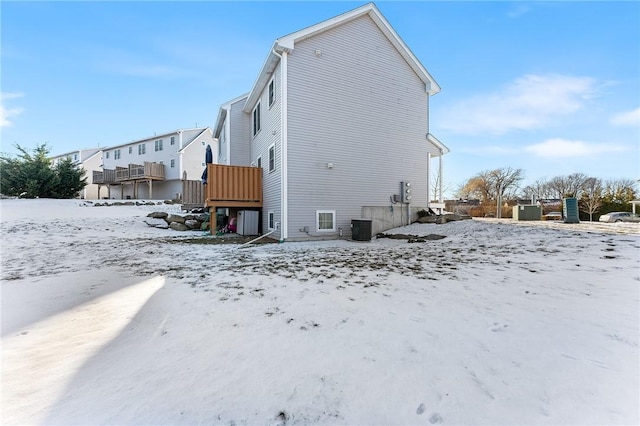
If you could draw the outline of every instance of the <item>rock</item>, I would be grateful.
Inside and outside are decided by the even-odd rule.
[[[168,215],[168,213],[164,212],[152,212],[148,214],[147,217],[154,218],[163,219],[167,217]]]
[[[431,216],[423,216],[418,218],[416,222],[421,223],[436,223],[437,219],[440,216],[433,215],[429,215]]]
[[[158,228],[164,229],[168,229],[168,225],[163,219],[159,218],[151,218],[143,221],[148,225],[148,226]]]
[[[198,221],[194,219],[187,219],[184,224],[190,229],[199,229],[201,225],[202,224]]]
[[[172,223],[168,226],[172,229],[178,231],[186,231],[190,229],[183,223],[175,222],[170,222]]]
[[[174,222],[184,224],[185,220],[184,217],[178,215],[172,214],[164,218],[165,221],[170,224]]]

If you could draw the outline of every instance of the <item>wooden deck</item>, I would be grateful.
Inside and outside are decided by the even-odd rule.
[[[101,186],[107,186],[107,197],[110,198],[110,190],[111,186],[133,184],[133,197],[138,198],[138,184],[146,182],[149,186],[149,197],[152,198],[152,182],[164,180],[165,176],[164,165],[159,163],[145,162],[141,165],[137,164],[130,164],[126,167],[120,167],[118,166],[114,169],[105,169],[101,171],[93,171],[93,183],[98,185],[98,198],[100,198]],[[124,193],[124,189],[121,189],[121,197]]]
[[[98,184],[117,184],[123,182],[129,182],[139,180],[165,180],[164,164],[145,162],[141,165],[137,164],[130,164],[126,167],[116,167],[116,169],[105,169],[101,171],[93,171],[93,183]]]
[[[247,207],[252,208],[263,206],[262,178],[262,168],[253,167],[218,165],[220,164],[207,164],[207,184],[205,190],[205,205],[210,208],[228,207],[243,208]]]

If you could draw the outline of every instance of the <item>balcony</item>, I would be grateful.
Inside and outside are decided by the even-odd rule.
[[[235,166],[231,166],[215,164],[207,164],[207,184],[205,190],[205,206],[212,208],[226,207],[243,208],[249,208],[262,207],[263,203],[262,182],[262,169],[254,167]]]
[[[100,190],[102,185],[107,186],[108,193],[107,196],[111,198],[111,192],[110,190],[112,185],[118,185],[122,186],[129,184],[133,184],[133,198],[137,198],[138,194],[138,184],[144,182],[148,183],[149,187],[149,197],[152,198],[152,182],[165,179],[164,165],[159,163],[145,162],[141,165],[137,164],[130,164],[125,167],[118,166],[114,169],[105,169],[101,171],[93,171],[93,183],[98,185],[98,198],[100,198]],[[120,196],[124,198],[124,190],[121,186]]]

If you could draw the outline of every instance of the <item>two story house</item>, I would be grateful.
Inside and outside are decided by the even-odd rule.
[[[78,196],[83,199],[94,199],[98,198],[98,185],[93,182],[93,176],[92,171],[98,169],[101,165],[101,154],[102,148],[83,149],[70,152],[51,157],[51,162],[52,166],[56,166],[61,161],[65,159],[71,160],[73,164],[77,165],[84,170],[84,176],[87,180],[87,184]]]
[[[374,233],[411,222],[417,210],[430,207],[429,180],[433,159],[437,159],[440,173],[442,169],[442,156],[450,150],[429,132],[429,98],[440,91],[440,87],[383,16],[374,4],[367,5],[277,39],[273,44],[250,92],[226,103],[220,108],[213,134],[219,141],[219,161],[229,166],[259,168],[262,194],[246,204],[238,203],[238,207],[261,210],[261,232],[271,232],[280,240],[304,240],[349,237],[353,219],[371,219]],[[215,199],[210,196],[205,203],[212,208],[233,206],[233,200]]]
[[[93,182],[99,186],[99,198],[132,199],[182,199],[183,180],[200,180],[205,167],[205,157],[206,147],[210,145],[214,154],[213,161],[217,161],[217,141],[212,137],[212,128],[181,129],[107,148],[102,149],[102,169],[94,169]]]

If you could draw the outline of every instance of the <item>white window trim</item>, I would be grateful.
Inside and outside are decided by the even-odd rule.
[[[253,137],[257,136],[260,132],[261,128],[261,123],[262,119],[261,115],[261,102],[258,102],[255,108],[253,109],[252,114],[252,131]],[[257,121],[256,118],[256,110],[257,112]]]
[[[276,157],[275,144],[271,144],[268,149],[268,169],[269,173],[275,172],[277,167],[276,166]],[[274,158],[273,165],[273,170],[271,167],[271,157],[270,153],[273,148],[273,160]]]
[[[267,214],[267,224],[268,230],[274,230],[275,228],[275,215],[274,211],[268,211]],[[272,224],[271,222],[273,222],[273,226]],[[272,218],[273,220],[270,219]]]
[[[256,162],[256,167],[260,167],[261,169],[262,165],[262,155],[261,155],[257,157]]]
[[[334,210],[316,210],[316,232],[335,232],[336,230],[336,211]],[[322,213],[331,213],[333,218],[332,224],[332,228],[330,229],[320,229],[319,216]]]
[[[269,110],[275,103],[276,97],[275,83],[275,79],[273,77],[268,84],[267,87],[268,106]],[[270,89],[273,84],[273,94],[272,99],[269,99],[270,95]]]

